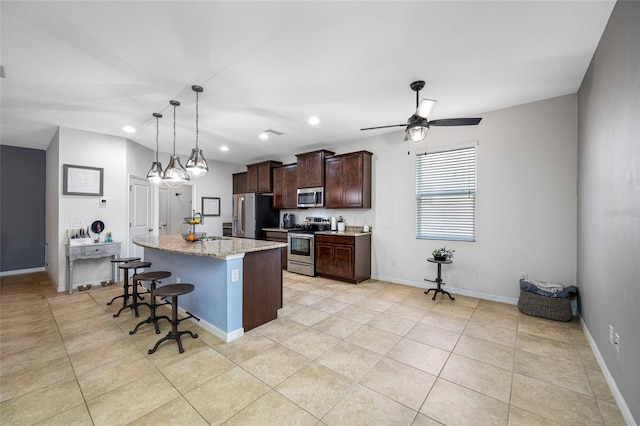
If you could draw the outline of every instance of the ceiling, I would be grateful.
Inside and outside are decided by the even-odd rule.
[[[208,159],[244,164],[322,148],[335,148],[354,140],[398,130],[390,129],[361,132],[360,128],[405,122],[415,109],[415,95],[408,86],[413,80],[425,80],[427,84],[420,96],[439,100],[429,119],[471,116],[488,111],[577,92],[615,1],[424,1],[348,2],[262,1],[256,2],[188,1],[1,1],[1,64],[5,72],[1,84],[1,144],[46,149],[58,125],[125,137],[155,150],[155,112],[160,112],[160,151],[171,152],[173,132],[171,98],[182,102],[177,109],[176,151],[186,156],[195,144],[195,94],[190,87],[196,83],[204,88],[199,104],[199,144]],[[257,136],[267,128],[284,133],[264,141]],[[313,127],[306,122],[311,114],[319,117],[320,123]],[[131,124],[137,131],[128,135],[121,128]],[[218,150],[223,145],[230,147],[226,153]]]

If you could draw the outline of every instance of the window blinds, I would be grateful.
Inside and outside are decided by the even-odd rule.
[[[432,239],[452,241],[475,241],[476,164],[476,146],[465,148],[424,154],[416,156],[416,237],[420,239]]]

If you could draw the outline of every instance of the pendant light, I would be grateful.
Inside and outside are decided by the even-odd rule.
[[[164,177],[164,172],[158,158],[159,144],[158,140],[159,134],[159,118],[162,118],[162,114],[157,113],[153,113],[153,115],[156,119],[156,143],[155,162],[153,162],[151,167],[147,175],[147,178],[151,184],[157,185],[161,183]]]
[[[204,176],[208,171],[208,165],[205,159],[202,151],[198,146],[198,141],[199,131],[198,127],[199,107],[199,101],[198,94],[203,92],[203,88],[201,86],[193,85],[192,89],[196,94],[196,145],[192,152],[190,157],[186,163],[186,170],[193,179],[198,179]]]
[[[176,107],[180,105],[180,102],[171,99],[170,105],[172,105],[174,110],[173,115],[173,154],[167,167],[164,172],[164,177],[163,182],[170,187],[178,187],[190,180],[189,174],[187,172],[181,164],[179,158],[175,153],[176,135]]]

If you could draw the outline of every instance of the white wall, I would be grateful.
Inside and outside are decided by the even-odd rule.
[[[443,269],[443,276],[448,287],[461,293],[515,303],[519,294],[518,280],[521,272],[527,272],[530,277],[570,284],[576,284],[576,242],[577,128],[576,95],[571,95],[481,114],[483,120],[478,127],[432,128],[427,138],[427,149],[478,141],[477,242],[449,242],[415,239],[415,153],[424,151],[425,143],[408,145],[402,132],[364,139],[353,143],[327,148],[339,154],[363,149],[373,152],[373,207],[369,210],[329,210],[323,209],[291,210],[299,221],[306,216],[344,216],[348,225],[373,225],[372,276],[379,279],[422,287],[428,287],[422,279],[435,277],[435,267],[425,261],[434,249],[443,245],[456,250],[453,264]],[[412,152],[407,156],[409,146]]]
[[[126,251],[127,195],[127,184],[126,139],[76,129],[60,128],[58,142],[58,163],[52,163],[50,167],[57,167],[58,184],[56,191],[58,195],[58,211],[56,241],[48,246],[50,253],[57,249],[58,254],[57,267],[57,279],[58,291],[64,290],[66,276],[65,255],[66,233],[72,219],[79,219],[85,228],[98,219],[104,222],[106,231],[112,232],[112,238],[123,243],[123,251]],[[62,195],[62,176],[64,164],[104,168],[104,189],[103,196],[82,196]],[[111,278],[111,265],[107,258],[76,262],[74,266],[74,283],[94,283]],[[100,198],[107,198],[107,206],[101,206],[99,202]],[[105,238],[105,232],[100,237]]]
[[[206,157],[209,167],[209,172],[202,178],[195,181],[196,193],[193,206],[197,212],[201,212],[202,201],[202,197],[216,197],[220,198],[220,216],[210,216],[204,217],[204,224],[195,227],[197,232],[205,232],[209,235],[222,236],[222,222],[231,222],[232,218],[232,174],[246,170],[246,167],[239,165],[211,160]]]

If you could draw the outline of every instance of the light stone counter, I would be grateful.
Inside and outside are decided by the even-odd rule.
[[[141,247],[159,250],[174,253],[190,255],[214,257],[220,259],[226,259],[231,256],[247,253],[274,249],[278,248],[287,247],[287,244],[278,242],[228,237],[211,237],[216,239],[212,241],[187,242],[179,235],[168,235],[164,236],[142,236],[134,237],[133,242]]]

